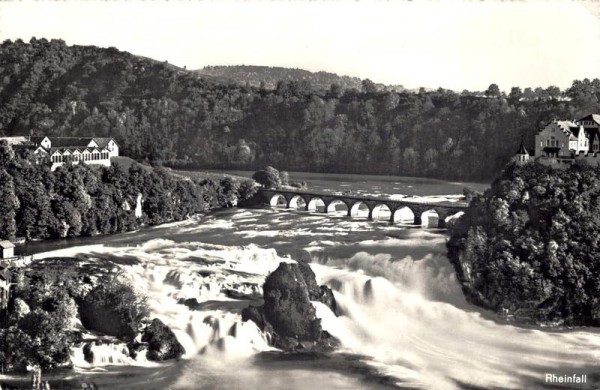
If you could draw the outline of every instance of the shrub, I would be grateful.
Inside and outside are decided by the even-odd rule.
[[[272,167],[268,166],[263,170],[255,172],[252,178],[261,185],[265,188],[269,189],[274,188],[279,188],[281,185],[281,180],[280,176],[279,171]]]
[[[94,330],[117,337],[125,341],[130,341],[135,337],[142,326],[142,322],[147,319],[150,311],[145,297],[138,295],[127,282],[117,280],[113,276],[102,281],[86,295],[79,307],[82,323],[87,329]]]

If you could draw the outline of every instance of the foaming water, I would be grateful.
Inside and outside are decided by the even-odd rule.
[[[224,210],[181,223],[160,227],[122,237],[106,237],[104,245],[87,245],[48,252],[36,257],[73,256],[114,261],[128,274],[137,290],[147,295],[153,317],[159,318],[171,327],[186,350],[183,363],[162,365],[163,388],[184,389],[194,388],[219,389],[232,388],[263,389],[274,388],[305,389],[317,386],[324,388],[373,388],[374,384],[352,374],[351,370],[332,364],[327,370],[319,363],[275,359],[266,364],[256,358],[272,350],[260,330],[251,322],[241,323],[240,311],[251,304],[259,304],[265,278],[282,261],[309,260],[320,284],[326,284],[334,290],[340,314],[337,318],[325,305],[314,303],[324,328],[342,341],[341,352],[365,356],[361,360],[382,376],[391,376],[403,387],[434,389],[453,389],[474,386],[484,388],[542,388],[545,374],[593,373],[600,357],[600,336],[594,328],[558,331],[536,328],[523,328],[504,323],[492,314],[467,303],[445,254],[445,235],[437,230],[410,229],[388,224],[338,216],[264,210]],[[119,345],[94,349],[94,364],[82,363],[82,355],[76,355],[78,369],[84,374],[100,367],[110,371],[112,365],[149,365],[154,363],[124,360]],[[105,382],[116,388],[136,388],[135,384],[115,378]],[[146,371],[134,371],[139,376],[138,388],[152,388],[152,382],[145,382]]]
[[[145,350],[140,352],[135,359],[130,357],[128,347],[123,343],[97,344],[91,342],[91,362],[86,361],[83,350],[83,346],[74,348],[72,352],[72,362],[75,367],[84,368],[89,368],[100,367],[110,365],[122,365],[151,366],[155,364],[146,360]]]
[[[496,322],[485,318],[478,311],[466,311],[450,303],[428,299],[426,295],[380,277],[375,277],[342,269],[318,267],[322,282],[329,283],[336,288],[335,296],[343,316],[339,317],[324,315],[324,326],[328,331],[342,340],[343,345],[353,351],[373,356],[380,369],[406,382],[427,388],[455,389],[462,383],[484,387],[519,388],[533,388],[541,385],[546,372],[593,372],[599,354],[597,349],[600,342],[597,332],[584,330],[561,333],[521,328]],[[438,293],[433,287],[430,296]]]

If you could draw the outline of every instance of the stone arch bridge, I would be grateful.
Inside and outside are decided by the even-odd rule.
[[[363,204],[368,208],[368,218],[373,219],[374,215],[379,213],[379,210],[383,207],[387,207],[390,212],[390,221],[394,223],[396,212],[404,208],[408,208],[414,215],[414,225],[422,225],[422,214],[427,211],[435,211],[438,216],[438,228],[446,228],[446,218],[464,210],[469,206],[465,203],[444,202],[428,203],[403,200],[395,200],[377,197],[338,194],[307,191],[260,189],[259,191],[265,198],[268,204],[275,207],[282,200],[285,202],[286,208],[297,208],[299,199],[304,201],[306,211],[315,211],[317,201],[320,200],[324,203],[324,213],[334,212],[336,204],[343,203],[347,209],[348,217],[357,216],[360,205]]]

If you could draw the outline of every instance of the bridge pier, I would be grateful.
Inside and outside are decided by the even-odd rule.
[[[421,214],[415,214],[414,217],[413,225],[417,226],[421,226],[422,224],[422,218]]]
[[[414,216],[413,225],[416,226],[421,226],[423,223],[422,218],[422,214],[426,211],[426,207],[420,206],[421,207],[412,205],[408,207],[412,212]]]
[[[391,210],[391,213],[389,222],[393,224],[394,222],[395,224],[395,214],[396,210],[394,209],[395,210]]]

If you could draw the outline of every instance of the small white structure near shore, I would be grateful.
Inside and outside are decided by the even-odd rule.
[[[14,251],[15,245],[11,242],[7,240],[1,240],[0,243],[0,259],[4,259],[13,258],[14,256]]]

